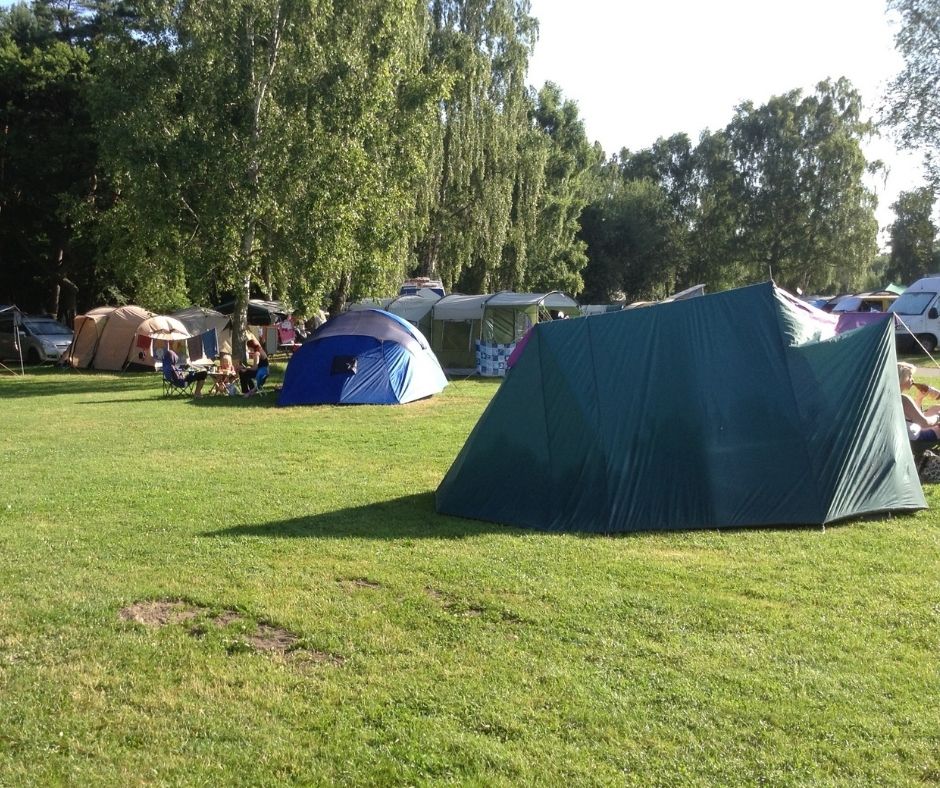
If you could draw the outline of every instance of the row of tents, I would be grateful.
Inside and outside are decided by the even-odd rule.
[[[580,315],[580,307],[574,299],[558,291],[543,293],[519,293],[505,291],[493,294],[471,295],[452,294],[444,296],[430,289],[425,288],[412,295],[404,295],[388,299],[361,302],[350,306],[350,311],[378,308],[395,315],[417,327],[426,338],[443,368],[453,374],[488,373],[481,363],[481,347],[508,356],[514,344],[520,340],[533,325],[558,317],[571,317]]]
[[[424,334],[443,368],[453,374],[505,375],[506,362],[515,346],[535,324],[555,319],[598,314],[651,305],[652,301],[628,304],[581,305],[563,292],[527,293],[504,291],[493,294],[471,295],[452,294],[444,295],[437,289],[424,288],[392,298],[366,300],[349,306],[350,311],[378,308],[401,317],[416,327]],[[697,284],[658,303],[667,303],[702,296],[705,288]]]
[[[613,307],[607,305],[582,307],[571,297],[561,292],[533,293],[502,292],[478,295],[442,294],[441,290],[425,287],[393,298],[363,301],[349,306],[349,311],[379,308],[405,320],[421,332],[444,370],[453,374],[505,375],[507,361],[515,346],[535,324],[549,320],[608,311]],[[195,342],[190,350],[190,361],[196,361],[212,352],[231,352],[231,315],[235,303],[227,302],[212,310],[194,307],[167,315],[156,315],[137,306],[100,307],[75,318],[73,343],[67,354],[67,362],[75,368],[150,370],[156,368],[161,343],[199,336],[215,330],[218,344],[207,343],[201,352]],[[290,315],[289,309],[279,302],[253,299],[248,303],[248,323],[252,326],[273,326]],[[704,289],[699,286],[672,297],[669,301],[701,295]],[[263,328],[258,331],[262,338],[277,338],[275,333],[268,337]]]
[[[234,309],[234,301],[228,301],[210,309],[194,306],[165,315],[158,315],[135,305],[117,307],[103,306],[76,317],[73,326],[74,336],[65,358],[68,365],[79,369],[152,371],[156,368],[163,348],[170,342],[185,342],[188,362],[210,361],[219,354],[232,352],[232,330],[231,315]],[[277,334],[273,331],[266,331],[290,316],[290,308],[280,302],[252,298],[248,303],[248,322],[264,340],[270,334],[276,346]]]
[[[229,317],[213,310],[193,307],[168,315],[157,315],[134,305],[118,307],[99,307],[75,318],[73,341],[66,354],[66,362],[74,368],[117,371],[125,369],[142,371],[153,370],[158,366],[158,355],[168,342],[196,340],[187,344],[190,361],[210,358],[220,352],[231,352],[232,338],[231,321]]]
[[[852,327],[768,283],[649,308],[603,313],[581,320],[542,320],[539,311],[577,307],[561,298],[513,294],[435,298],[429,336],[444,336],[452,324],[463,324],[470,337],[513,338],[530,329],[527,343],[438,488],[435,501],[441,513],[550,530],[613,532],[827,523],[866,514],[920,509],[926,506],[909,445],[898,390],[893,322],[887,315],[872,315]],[[354,310],[321,327],[289,362],[278,404],[404,402],[432,395],[447,384],[425,335],[403,317],[384,312]],[[115,345],[114,363],[134,361],[147,316]],[[105,350],[110,320],[124,318],[115,310],[107,314],[97,338],[94,359]],[[87,329],[76,328],[76,344]]]

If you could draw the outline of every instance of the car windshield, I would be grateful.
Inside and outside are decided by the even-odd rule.
[[[70,329],[54,320],[40,320],[26,319],[23,323],[31,333],[35,335],[69,335],[72,333]]]
[[[894,313],[902,315],[918,315],[922,314],[929,304],[937,295],[935,292],[928,292],[922,291],[914,293],[906,293],[902,295],[889,307],[888,311]]]
[[[862,304],[862,300],[859,298],[853,297],[844,299],[836,304],[832,309],[832,312],[843,312],[858,311]]]

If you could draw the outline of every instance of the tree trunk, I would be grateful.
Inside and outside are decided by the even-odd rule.
[[[330,317],[334,317],[344,311],[351,287],[351,273],[347,271],[341,273],[336,287],[332,292],[329,312]]]
[[[64,305],[60,299],[59,313],[58,318],[70,327],[74,325],[74,320],[77,313],[77,299],[78,287],[67,276],[62,276],[60,282],[65,291],[64,300]]]
[[[251,281],[251,259],[254,242],[255,230],[254,220],[250,217],[246,219],[241,241],[239,258],[240,268],[244,273],[242,288],[235,293],[235,304],[232,317],[232,346],[233,360],[243,363],[247,362],[247,351],[245,342],[248,331],[247,315]]]
[[[48,301],[46,305],[46,310],[48,314],[59,317],[59,306],[61,290],[61,273],[63,268],[64,256],[64,250],[63,246],[59,245],[57,250],[55,266],[56,276],[55,281],[52,286]]]

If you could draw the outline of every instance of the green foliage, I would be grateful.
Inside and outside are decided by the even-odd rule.
[[[866,280],[876,257],[875,197],[862,182],[868,165],[859,145],[872,126],[861,119],[861,98],[846,80],[819,83],[814,94],[804,97],[799,90],[773,98],[764,106],[742,103],[724,131],[703,134],[694,149],[685,134],[658,140],[650,149],[637,152],[624,151],[608,165],[617,173],[611,190],[600,195],[601,204],[591,219],[586,218],[583,230],[591,261],[587,291],[600,298],[612,297],[611,284],[621,282],[629,299],[649,298],[671,284],[678,289],[701,283],[714,291],[772,277],[782,286],[806,291],[849,290]],[[659,241],[640,244],[649,252],[641,257],[649,274],[638,278],[626,271],[601,273],[613,258],[595,259],[595,254],[620,232],[597,224],[601,215],[605,223],[623,221],[625,235],[657,233]],[[661,192],[656,197],[648,186],[637,186],[632,195],[644,194],[642,201],[619,205],[612,214],[607,202],[624,184],[654,184]],[[631,259],[626,249],[619,253],[623,260]],[[620,212],[636,209],[636,218]]]
[[[940,7],[935,0],[888,0],[886,8],[899,14],[900,23],[895,36],[895,44],[904,61],[904,66],[889,87],[885,121],[896,129],[901,143],[905,148],[923,150],[927,170],[935,188],[940,185],[940,59],[937,54],[940,47]]]
[[[743,257],[751,266],[752,276],[772,275],[783,287],[813,291],[850,289],[862,280],[876,253],[877,224],[874,217],[875,197],[862,182],[867,164],[859,143],[872,127],[861,119],[861,97],[844,78],[835,83],[821,82],[813,95],[803,97],[798,90],[772,99],[760,109],[746,103],[740,106],[727,130],[738,170],[739,197],[747,208],[743,230]]]
[[[485,292],[522,281],[526,263],[526,228],[534,224],[543,173],[539,165],[545,154],[529,132],[530,101],[525,84],[528,56],[534,43],[535,22],[528,14],[529,0],[495,0],[485,3],[456,0],[433,0],[430,5],[431,35],[425,72],[440,75],[450,89],[438,106],[438,126],[427,155],[434,168],[418,203],[427,210],[428,228],[418,245],[418,266],[422,273],[439,277],[449,289],[457,287],[467,292]],[[508,244],[514,249],[504,266],[503,253]]]
[[[89,76],[89,57],[85,51],[58,39],[50,22],[21,5],[0,13],[0,128],[4,129],[0,143],[0,243],[4,262],[0,270],[0,292],[20,294],[27,303],[40,303],[52,313],[74,314],[77,290],[94,288],[97,275],[88,265],[95,252],[86,224],[88,203],[94,201],[97,184],[95,173],[97,143],[85,105],[84,92]]]
[[[626,293],[630,300],[658,300],[674,293],[682,251],[683,230],[676,220],[666,192],[659,184],[647,178],[618,183],[604,201],[593,203],[583,216],[584,235],[590,239],[590,259],[585,278],[590,284],[583,300],[600,303],[623,298]]]
[[[926,187],[919,189],[901,193],[892,207],[896,217],[890,228],[890,256],[886,274],[888,279],[909,284],[933,271],[935,259],[935,247],[937,228],[931,218],[935,204],[935,196],[932,189]]]
[[[272,398],[163,400],[158,376],[66,373],[46,369],[23,378],[0,377],[0,458],[14,476],[0,506],[0,774],[4,785],[431,785],[913,785],[934,782],[938,771],[936,688],[939,488],[927,488],[931,511],[834,527],[635,534],[614,538],[528,531],[436,515],[432,493],[499,384],[494,381],[462,381],[432,399],[402,407],[275,408]],[[139,601],[178,600],[194,616],[148,625],[123,619],[119,612]],[[299,638],[289,649],[263,651],[252,643],[261,622]]]
[[[386,282],[401,276],[409,239],[414,233],[412,190],[420,175],[420,145],[402,141],[422,137],[434,86],[414,77],[421,50],[421,17],[410,0],[384,0],[335,6],[310,1],[268,0],[225,7],[202,3],[154,2],[136,33],[114,39],[105,46],[96,108],[106,140],[106,164],[119,195],[120,207],[109,213],[110,249],[125,258],[129,271],[151,283],[158,281],[148,269],[159,269],[165,282],[185,281],[191,299],[203,301],[209,292],[237,292],[243,310],[252,282],[267,295],[291,298],[300,304],[317,305],[338,277],[354,274],[370,282]]]
[[[448,288],[469,291],[559,289],[603,301],[617,293],[646,299],[701,282],[716,290],[772,275],[785,286],[807,290],[846,289],[871,277],[874,246],[873,196],[860,184],[865,165],[858,141],[871,130],[860,117],[860,100],[848,82],[822,83],[810,97],[793,91],[760,107],[743,104],[728,127],[692,142],[685,134],[660,139],[646,151],[624,151],[605,166],[603,150],[588,143],[576,105],[551,83],[536,91],[526,86],[526,69],[537,31],[528,0],[380,0],[341,4],[317,0],[242,0],[224,5],[186,0],[39,0],[0,11],[0,111],[7,130],[0,148],[0,206],[8,220],[0,229],[0,291],[55,306],[61,289],[68,297],[62,313],[108,300],[133,300],[158,312],[236,294],[239,325],[249,295],[286,299],[302,312],[391,291],[406,272],[439,276]]]
[[[578,294],[583,288],[581,273],[587,264],[586,245],[579,236],[581,214],[596,187],[596,175],[603,154],[589,143],[575,103],[564,99],[558,86],[548,82],[539,92],[534,117],[537,139],[542,140],[545,157],[541,165],[545,178],[537,204],[537,212],[527,243],[525,275],[521,283],[510,283],[521,290],[538,292],[558,289],[569,294]]]

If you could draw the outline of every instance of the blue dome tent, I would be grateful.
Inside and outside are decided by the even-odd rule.
[[[377,308],[344,313],[330,320],[318,329],[290,359],[278,403],[282,406],[322,404],[401,404],[439,393],[447,384],[447,380],[425,337],[409,323],[395,315]]]

